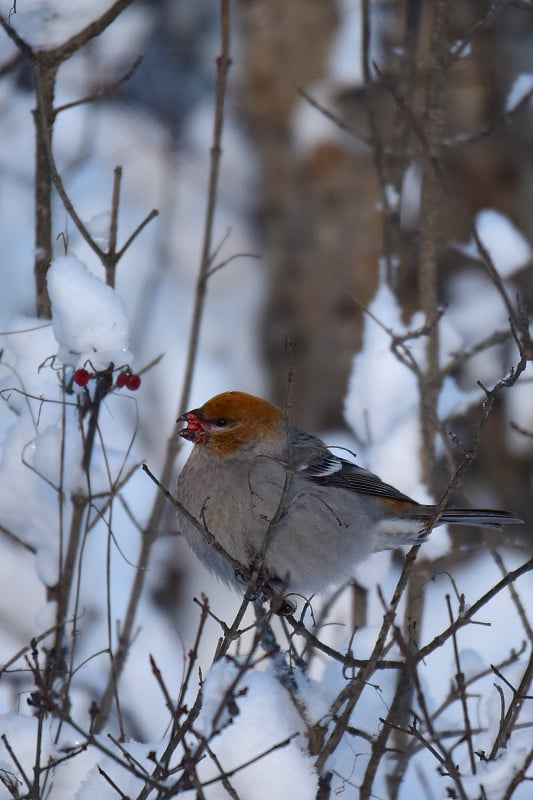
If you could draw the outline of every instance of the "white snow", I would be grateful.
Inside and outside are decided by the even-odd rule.
[[[423,175],[421,166],[419,162],[413,160],[407,167],[403,176],[401,192],[401,199],[400,222],[402,230],[413,230],[417,227],[419,218],[420,210],[422,186],[422,179]]]
[[[481,388],[477,387],[471,390],[463,390],[452,377],[447,376],[444,380],[438,401],[437,410],[440,419],[446,419],[454,415],[458,415],[466,413],[470,408],[480,403],[485,396]]]
[[[16,756],[18,765],[13,760],[4,741],[0,738],[0,771],[5,771],[12,786],[18,786],[18,796],[23,796],[27,791],[28,787],[23,775],[31,776],[35,757],[35,746],[38,722],[37,718],[18,713],[8,713],[0,715],[0,736],[5,736],[9,746]],[[49,732],[49,726],[45,724],[41,744],[41,764],[46,765],[49,757],[57,756],[57,751],[52,742]],[[2,783],[0,787],[0,800],[6,800],[17,795],[8,791]]]
[[[531,93],[533,89],[533,73],[525,73],[518,76],[515,80],[506,99],[505,108],[507,112],[511,110],[521,102],[527,94]]]
[[[458,40],[453,42],[450,48],[450,55],[457,59],[461,59],[466,57],[470,55],[472,51],[472,47],[471,43],[465,43],[465,40]]]
[[[415,374],[391,352],[391,332],[400,336],[408,331],[401,319],[401,311],[393,294],[386,285],[382,283],[369,307],[370,315],[366,316],[362,350],[355,357],[345,402],[345,418],[359,440],[365,443],[365,466],[378,474],[386,481],[409,493],[411,488],[420,482],[418,455],[419,434],[417,420],[418,399]],[[424,356],[420,339],[412,339],[405,344],[415,359],[419,360]],[[421,325],[422,319],[418,313],[410,322],[413,329]],[[394,404],[389,400],[394,391]]]
[[[59,354],[64,364],[76,367],[85,366],[95,371],[106,369],[112,362],[116,367],[131,363],[133,357],[128,348],[129,340],[129,329],[126,309],[122,300],[113,289],[90,272],[86,266],[74,256],[65,256],[54,259],[48,272],[48,289],[52,305],[52,314],[54,334],[60,347]]]
[[[52,0],[27,0],[23,3],[14,4],[9,0],[2,0],[0,7],[3,17],[8,18],[19,34],[33,47],[47,49],[60,44],[82,29],[109,8],[109,0],[78,0],[74,3],[59,3]]]
[[[533,430],[533,365],[529,362],[524,373],[523,379],[506,398],[506,440],[511,452],[527,457],[531,453]]]
[[[493,209],[484,209],[478,213],[475,224],[477,232],[484,246],[489,253],[500,276],[506,280],[529,263],[532,257],[531,245],[524,236],[512,223],[507,216]],[[465,254],[476,260],[483,260],[474,241],[470,241],[467,245],[455,245]]]
[[[342,0],[339,4],[340,19],[330,57],[328,73],[332,82],[337,86],[351,86],[360,85],[363,81],[363,70],[361,44],[361,7],[347,0]]]
[[[307,88],[307,94],[318,106],[317,108],[304,97],[299,97],[291,118],[291,126],[293,145],[298,157],[302,158],[325,143],[336,145],[342,148],[353,148],[359,146],[357,140],[344,130],[319,109],[323,108],[335,114],[336,108],[329,83],[320,81]]]
[[[221,730],[211,746],[224,769],[228,771],[250,760],[257,759],[249,766],[237,772],[231,780],[239,796],[255,800],[262,800],[266,791],[273,797],[290,797],[296,800],[309,800],[316,795],[317,778],[310,755],[306,751],[305,728],[295,709],[287,706],[286,694],[271,670],[248,672],[236,684],[234,691],[237,717],[229,718],[227,711],[217,717],[221,702],[238,676],[239,664],[219,662],[212,667],[206,681],[203,707],[198,724],[206,737],[214,730]],[[202,778],[208,780],[220,773],[208,757],[201,765]],[[208,800],[221,797],[220,787],[205,790]],[[288,743],[263,758],[256,758],[290,737]]]
[[[107,250],[109,243],[109,238],[111,222],[111,211],[104,211],[95,215],[85,223],[85,226],[96,243],[105,250]]]

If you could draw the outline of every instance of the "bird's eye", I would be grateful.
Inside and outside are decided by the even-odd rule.
[[[216,422],[217,427],[224,427],[227,425],[228,421],[226,418],[219,418]]]

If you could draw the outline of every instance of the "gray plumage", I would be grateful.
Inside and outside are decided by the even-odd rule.
[[[225,393],[183,417],[190,425],[180,433],[196,443],[178,479],[177,499],[211,534],[227,553],[246,568],[251,566],[269,536],[263,565],[269,578],[282,581],[288,590],[305,594],[320,592],[353,576],[353,567],[374,552],[423,541],[435,512],[435,506],[419,504],[370,472],[335,455],[319,438],[291,428],[288,436],[285,417],[274,405],[241,393]],[[179,529],[202,561],[210,570],[229,583],[243,588],[234,566],[206,542],[206,538],[190,520],[178,514]],[[438,523],[478,525],[496,527],[522,521],[509,512],[494,510],[454,508],[445,509]],[[255,404],[244,421],[239,421],[240,396],[254,401],[265,415],[254,425]],[[225,398],[230,395],[229,414],[221,416]]]

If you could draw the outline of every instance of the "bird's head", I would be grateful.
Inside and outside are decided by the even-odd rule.
[[[249,394],[237,391],[230,391],[214,396],[199,408],[185,413],[176,421],[188,423],[185,427],[178,431],[179,435],[195,444],[204,447],[214,456],[226,456],[260,447],[270,450],[277,442],[283,443],[285,439],[285,416],[281,409],[267,401]]]

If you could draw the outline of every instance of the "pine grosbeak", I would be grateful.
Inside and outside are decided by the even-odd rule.
[[[244,588],[234,564],[240,564],[248,572],[260,553],[263,557],[262,566],[266,578],[290,591],[308,594],[322,591],[350,577],[354,566],[373,552],[422,542],[427,534],[427,526],[435,515],[435,506],[419,504],[370,472],[333,454],[322,440],[290,426],[284,412],[266,400],[236,391],[216,395],[200,408],[184,413],[178,420],[188,424],[178,433],[195,445],[178,479],[177,499],[190,515],[178,514],[180,530],[206,566],[224,580]],[[496,527],[522,521],[507,511],[447,507],[438,522]],[[209,533],[218,545],[209,542]]]

